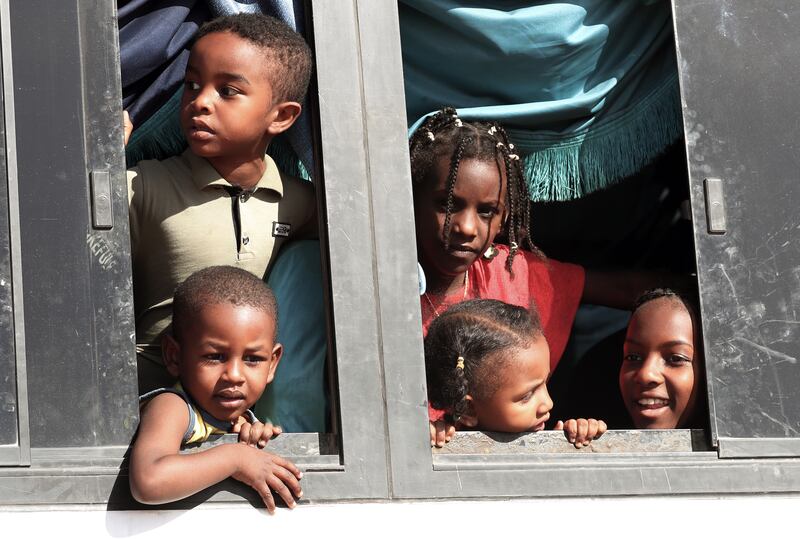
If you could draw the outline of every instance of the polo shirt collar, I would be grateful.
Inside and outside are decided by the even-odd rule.
[[[224,179],[205,158],[197,156],[188,149],[184,151],[183,156],[188,162],[192,173],[192,178],[196,186],[200,190],[214,186],[225,187],[231,186],[231,183]],[[283,186],[277,166],[269,155],[265,155],[265,171],[256,186],[256,191],[260,189],[269,189],[281,196],[283,195]]]

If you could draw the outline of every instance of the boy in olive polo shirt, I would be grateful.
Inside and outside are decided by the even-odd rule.
[[[180,109],[180,124],[190,147],[181,155],[162,161],[142,161],[128,173],[139,390],[144,392],[173,383],[161,357],[161,336],[169,330],[172,296],[176,287],[195,271],[213,265],[237,266],[262,278],[285,240],[317,236],[317,225],[313,187],[307,182],[282,174],[265,151],[272,138],[288,129],[298,117],[311,74],[311,52],[302,37],[280,21],[260,14],[241,14],[213,20],[200,28],[190,53]]]

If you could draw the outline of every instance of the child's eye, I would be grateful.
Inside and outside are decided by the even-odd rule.
[[[679,354],[672,354],[667,358],[667,362],[671,364],[678,365],[687,363],[691,363],[693,361],[689,357]]]
[[[496,214],[497,216],[498,212],[497,208],[490,208],[486,209],[481,209],[479,213],[480,216],[485,219],[492,219]]]
[[[185,89],[191,91],[195,91],[199,90],[200,86],[196,82],[189,80],[185,80],[184,83]]]
[[[219,353],[208,353],[210,354],[205,354],[203,357],[208,360],[213,361],[220,361],[223,359],[223,355]]]
[[[526,403],[530,401],[533,396],[534,392],[535,391],[531,390],[524,395],[523,396],[519,401],[519,402],[524,403]]]
[[[240,93],[237,89],[229,86],[225,86],[220,89],[219,93],[224,97],[231,97],[236,95]]]
[[[632,353],[624,356],[624,360],[627,361],[635,362],[643,360],[642,359],[642,357],[638,354]]]
[[[258,363],[266,360],[265,359],[265,358],[261,356],[255,355],[247,355],[249,356],[245,356],[244,360],[249,363]]]

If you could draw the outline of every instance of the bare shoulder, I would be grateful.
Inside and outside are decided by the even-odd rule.
[[[189,418],[189,409],[185,400],[180,396],[171,392],[165,392],[155,396],[140,406],[140,430],[149,427],[151,423],[162,427],[169,423],[173,423],[185,430],[188,424]]]

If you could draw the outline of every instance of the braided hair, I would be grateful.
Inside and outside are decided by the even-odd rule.
[[[429,400],[434,408],[446,411],[454,422],[467,412],[467,394],[480,399],[490,398],[503,382],[500,377],[501,365],[511,358],[510,351],[526,348],[543,333],[537,311],[489,299],[475,299],[458,303],[434,320],[429,329],[424,343],[427,385]]]
[[[696,294],[685,291],[680,291],[669,288],[653,288],[642,293],[636,300],[632,312],[636,312],[641,306],[657,299],[667,298],[680,303],[688,310],[694,324],[698,319],[698,303],[694,296]]]
[[[411,172],[415,194],[417,186],[429,181],[434,181],[436,163],[443,157],[449,158],[450,164],[446,186],[447,194],[443,239],[445,248],[449,247],[454,190],[460,164],[464,159],[474,159],[487,162],[493,162],[504,171],[507,179],[506,206],[508,215],[507,234],[511,249],[505,266],[510,273],[518,245],[524,247],[543,258],[542,254],[530,239],[530,209],[528,188],[521,169],[519,157],[505,130],[496,122],[465,122],[459,119],[454,108],[447,107],[428,117],[409,139]],[[500,173],[500,183],[504,179]]]

